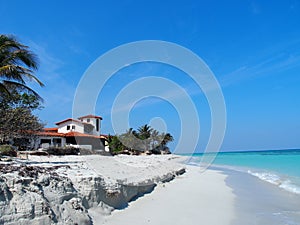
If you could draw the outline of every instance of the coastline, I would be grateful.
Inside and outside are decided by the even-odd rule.
[[[292,225],[298,225],[300,221],[300,195],[290,192],[247,173],[214,165],[205,171],[200,173],[200,168],[196,166],[191,166],[187,165],[185,174],[170,182],[156,187],[152,193],[148,194],[137,200],[130,203],[126,209],[118,210],[114,211],[103,220],[96,221],[101,225],[128,224],[133,224],[137,221],[142,225],[175,224],[173,225],[186,224],[207,224],[211,225],[218,224],[238,225],[240,224],[251,225],[255,224]]]
[[[300,195],[288,191],[268,182],[259,179],[259,178],[247,173],[235,170],[222,168],[223,173],[227,175],[225,182],[232,189],[235,196],[235,200],[234,205],[236,218],[232,221],[232,225],[237,225],[242,224],[249,225],[258,224],[287,225],[298,225],[300,222]],[[212,166],[212,168],[220,172],[220,168]]]
[[[113,157],[93,155],[85,156],[30,156],[30,160],[23,160],[15,159],[11,162],[1,162],[0,193],[0,224],[34,224],[38,223],[51,224],[98,224],[102,225],[129,224],[151,225],[166,224],[180,225],[185,224],[205,224],[212,225],[216,224],[231,225],[243,224],[248,225],[256,224],[293,225],[299,224],[300,218],[300,196],[261,180],[250,174],[240,171],[215,165],[211,166],[203,172],[200,167],[184,164],[185,157],[175,155],[155,156],[128,156],[122,155]]]
[[[121,210],[115,210],[111,215],[106,217],[104,221],[96,221],[100,224],[106,225],[121,224],[127,225],[137,223],[141,225],[152,225],[165,224],[180,225],[185,224],[190,225],[199,224],[220,225],[218,224],[229,225],[235,217],[234,210],[234,196],[233,191],[225,182],[227,176],[221,172],[213,170],[207,170],[201,173],[199,167],[191,166],[187,166],[187,173],[170,182],[159,186],[150,194],[130,203],[128,208]]]

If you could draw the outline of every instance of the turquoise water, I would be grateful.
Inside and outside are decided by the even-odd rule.
[[[300,194],[300,150],[280,150],[258,151],[236,152],[222,152],[217,154],[211,166],[223,167],[233,169],[240,171],[246,172],[260,179],[278,186],[281,188],[293,193]],[[199,163],[203,157],[210,157],[213,155],[209,153],[210,154],[193,154],[190,163]]]

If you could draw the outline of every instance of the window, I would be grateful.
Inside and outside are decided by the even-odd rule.
[[[90,122],[90,119],[88,117],[87,122]]]
[[[72,125],[72,130],[75,130],[75,125]]]
[[[62,138],[53,138],[53,145],[56,147],[61,147],[62,140],[60,139]]]
[[[67,130],[70,130],[70,125],[67,125]]]
[[[96,130],[99,131],[99,119],[96,119]]]
[[[40,144],[42,144],[46,143],[51,144],[51,139],[41,139],[40,142]]]

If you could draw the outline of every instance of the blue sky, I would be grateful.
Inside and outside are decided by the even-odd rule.
[[[139,40],[162,40],[176,43],[189,49],[201,57],[214,73],[222,88],[226,104],[227,116],[227,130],[221,150],[235,150],[295,148],[300,147],[300,32],[300,2],[295,0],[277,1],[152,1],[54,1],[40,2],[31,0],[27,1],[10,1],[0,0],[1,33],[16,35],[20,41],[29,46],[40,57],[40,68],[36,75],[45,83],[46,87],[42,88],[32,85],[45,99],[44,109],[38,113],[41,119],[51,126],[56,122],[72,116],[72,105],[75,91],[79,81],[90,64],[107,51],[120,45]],[[201,129],[198,151],[202,150],[207,142],[210,129],[210,111],[205,97],[189,77],[175,68],[155,63],[143,63],[122,69],[111,78],[99,96],[96,112],[103,117],[102,133],[114,133],[111,125],[110,110],[114,99],[119,91],[130,82],[140,77],[155,75],[165,77],[181,85],[190,95],[198,109]],[[169,131],[177,140],[170,146],[175,147],[180,135],[180,117],[174,108],[168,102],[153,98],[147,98],[138,103],[130,116],[130,125],[135,128],[148,122],[154,117],[160,117],[164,119]]]

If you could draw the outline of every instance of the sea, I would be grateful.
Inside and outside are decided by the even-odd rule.
[[[253,151],[228,152],[212,153],[198,153],[190,155],[188,164],[193,165],[200,165],[204,162],[209,162],[208,168],[221,171],[229,176],[226,181],[228,186],[232,188],[233,192],[237,196],[235,205],[238,213],[236,220],[233,224],[241,224],[258,225],[262,224],[279,225],[300,225],[300,149],[295,149],[291,150],[275,150]]]

